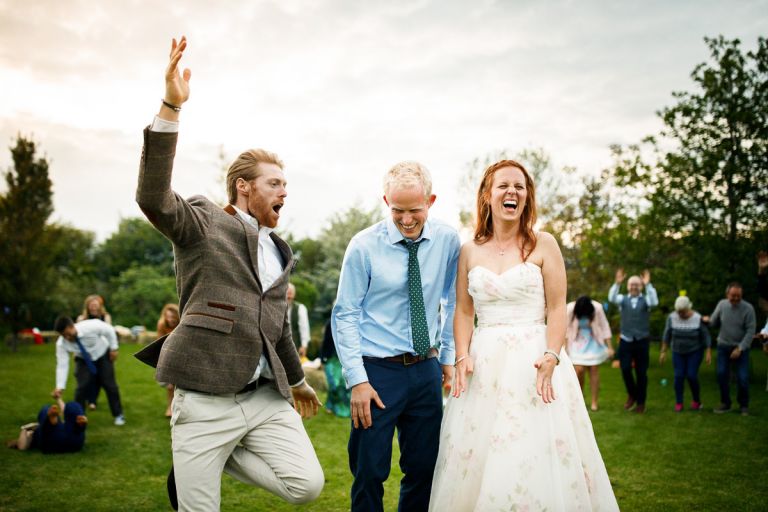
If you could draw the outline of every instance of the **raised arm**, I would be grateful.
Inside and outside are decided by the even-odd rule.
[[[175,244],[181,246],[190,245],[199,241],[203,236],[209,222],[208,213],[202,208],[193,206],[172,191],[171,178],[176,147],[180,106],[189,98],[189,80],[192,72],[186,68],[181,74],[178,69],[179,62],[187,45],[186,39],[182,37],[179,43],[173,40],[167,68],[165,74],[165,92],[162,105],[150,128],[144,131],[144,146],[140,165],[136,201],[147,218],[155,227]]]
[[[615,280],[614,284],[610,287],[608,295],[608,301],[619,306],[623,300],[623,296],[619,292],[621,284],[626,276],[623,268],[619,268],[616,272],[615,276]]]

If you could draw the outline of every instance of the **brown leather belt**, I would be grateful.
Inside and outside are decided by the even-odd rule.
[[[380,360],[402,364],[406,366],[414,364],[436,357],[437,353],[433,350],[431,350],[426,356],[416,355],[408,353],[404,353],[396,356],[384,357],[379,358],[364,356],[364,359],[376,360]]]

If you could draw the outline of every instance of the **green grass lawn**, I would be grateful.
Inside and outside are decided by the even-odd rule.
[[[622,411],[625,396],[619,370],[602,367],[601,410],[591,415],[598,442],[622,510],[765,510],[768,505],[768,485],[764,484],[768,467],[768,394],[765,390],[768,357],[759,351],[752,350],[751,417],[742,417],[737,414],[715,415],[710,410],[719,402],[713,367],[702,366],[704,412],[673,413],[672,365],[651,364],[648,411],[643,417]],[[153,371],[130,356],[139,346],[124,345],[117,363],[117,374],[128,424],[123,427],[113,427],[105,396],[101,395],[98,410],[90,414],[86,445],[80,454],[44,455],[37,451],[0,450],[0,511],[68,510],[141,511],[169,510],[164,484],[171,460],[168,420],[164,417],[165,391],[153,381]],[[291,506],[263,491],[246,486],[225,475],[222,486],[222,509],[227,511],[284,510],[348,511],[351,479],[347,466],[346,445],[350,423],[322,413],[305,423],[326,475],[326,486],[317,501],[305,506]],[[15,354],[4,347],[0,349],[0,432],[3,439],[16,438],[19,425],[33,421],[40,406],[47,402],[54,383],[54,346],[24,346]],[[396,510],[399,471],[395,462],[390,479],[385,484],[385,510]],[[74,382],[71,376],[65,398],[72,399]],[[653,348],[651,361],[657,361],[657,347]],[[670,384],[660,384],[664,377]],[[395,446],[394,461],[399,456]]]

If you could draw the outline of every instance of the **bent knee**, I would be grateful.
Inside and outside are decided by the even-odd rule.
[[[320,494],[324,485],[324,475],[322,469],[318,464],[314,470],[308,471],[306,475],[294,485],[288,485],[286,499],[289,503],[297,505],[308,503],[315,500]]]

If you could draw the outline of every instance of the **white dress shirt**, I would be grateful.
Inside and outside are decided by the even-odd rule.
[[[117,337],[113,327],[100,319],[89,319],[74,324],[81,343],[94,362],[104,356],[108,350],[118,351]],[[56,389],[65,389],[69,370],[70,353],[82,358],[82,353],[76,342],[71,342],[60,336],[56,342],[56,356],[57,360],[56,373]]]

